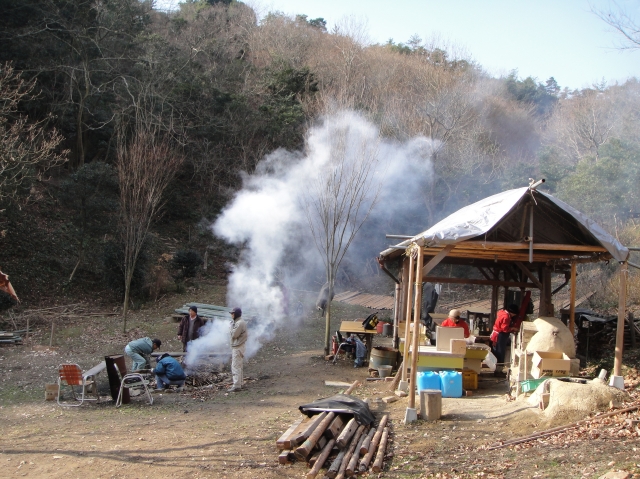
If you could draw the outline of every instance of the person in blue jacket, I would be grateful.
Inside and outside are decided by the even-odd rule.
[[[186,377],[186,376],[179,362],[167,353],[163,353],[158,359],[157,365],[152,372],[155,374],[156,382],[156,390],[162,390],[171,385],[175,385],[179,387],[183,387]]]

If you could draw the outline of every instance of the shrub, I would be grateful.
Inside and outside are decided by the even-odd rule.
[[[171,261],[171,265],[174,270],[178,272],[177,276],[186,278],[195,277],[198,269],[203,263],[203,260],[200,254],[194,250],[178,250]]]

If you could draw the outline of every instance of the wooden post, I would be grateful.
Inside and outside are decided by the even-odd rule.
[[[385,415],[381,420],[371,441],[370,446],[368,451],[361,461],[359,468],[360,472],[365,472],[376,450],[378,444],[380,440],[388,419],[388,415]]]
[[[331,439],[325,446],[320,454],[320,455],[314,464],[312,468],[307,474],[307,479],[314,479],[317,475],[329,456],[333,447],[335,443],[335,439]]]
[[[398,329],[402,308],[402,296],[403,298],[402,289],[402,285],[396,282],[395,287],[394,309],[393,326],[393,348],[396,349],[398,348],[399,339],[398,334]]]
[[[365,439],[361,445],[360,452],[360,456],[367,454],[373,437],[376,431],[376,428],[371,428]]]
[[[388,438],[388,428],[385,428],[378,449],[374,463],[371,470],[375,473],[379,473],[382,469],[385,451]]]
[[[359,383],[356,379],[351,385],[345,392],[344,394],[346,395],[350,395],[353,391],[359,384]]]
[[[361,454],[361,448],[364,442],[369,436],[363,431],[352,454],[352,455],[346,468],[345,475],[349,477],[353,476],[357,471],[357,466],[359,458]]]
[[[50,342],[49,347],[52,347],[52,344],[54,332],[54,319],[52,319],[51,325],[51,329]]]
[[[441,417],[442,405],[442,395],[440,390],[422,390],[420,393],[420,406],[422,419],[432,421],[437,420]]]
[[[344,479],[347,468],[349,464],[357,446],[360,442],[360,439],[364,432],[365,426],[361,424],[356,431],[355,435],[353,437],[341,464],[335,479]]]
[[[618,312],[618,316],[616,336],[614,367],[613,376],[621,376],[622,356],[623,352],[624,332],[626,305],[627,282],[628,270],[627,262],[622,262],[620,268],[619,302]]]
[[[332,422],[329,426],[325,432],[325,436],[331,439],[337,438],[343,429],[345,424],[344,420],[341,416],[337,416]]]
[[[329,412],[318,426],[310,436],[302,445],[295,450],[295,455],[298,459],[303,460],[307,457],[318,441],[326,429],[333,420],[335,416],[335,412]]]
[[[341,448],[345,448],[351,438],[356,431],[358,427],[358,423],[356,422],[355,417],[349,421],[340,434],[337,439],[336,444]]]
[[[419,343],[420,319],[422,292],[423,250],[422,246],[418,250],[418,255],[416,263],[416,271],[414,312],[412,348],[411,363],[411,375],[409,383],[409,408],[415,409],[416,380],[417,378],[417,368]]]
[[[405,335],[403,359],[402,381],[408,381],[407,373],[409,365],[408,357],[410,334],[410,327],[412,316],[411,314],[412,310],[411,298],[412,300],[412,286],[414,275],[413,267],[414,263],[413,257],[410,255],[408,269],[409,269],[408,280],[406,287],[406,298],[405,305],[406,309],[405,318]]]
[[[571,261],[571,273],[570,308],[569,327],[572,337],[575,333],[575,312],[576,290],[576,275],[577,265],[575,261]]]
[[[290,440],[290,445],[286,449],[292,449],[301,444],[307,439],[308,439],[322,421],[326,416],[328,412],[324,411],[321,413],[316,415],[307,422],[303,428],[303,429],[291,435]]]

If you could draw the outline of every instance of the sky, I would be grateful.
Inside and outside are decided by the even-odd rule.
[[[588,87],[603,80],[609,83],[623,82],[630,77],[640,77],[640,49],[623,51],[617,48],[622,38],[592,12],[592,8],[605,10],[611,2],[606,0],[343,0],[244,0],[263,16],[269,11],[279,11],[289,15],[304,14],[311,19],[321,17],[326,20],[329,32],[338,23],[350,17],[366,24],[371,43],[385,43],[391,38],[397,43],[405,43],[415,34],[424,40],[438,38],[445,44],[461,49],[491,75],[502,76],[516,69],[520,78],[531,76],[542,82],[553,76],[561,87],[572,89]],[[636,18],[640,20],[640,0],[614,0]],[[171,2],[176,0],[157,0],[158,7],[164,2]]]

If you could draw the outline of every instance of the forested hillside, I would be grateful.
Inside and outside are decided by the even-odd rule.
[[[323,18],[291,17],[275,12],[258,21],[257,13],[240,1],[190,0],[172,12],[155,11],[151,0],[0,0],[0,234],[0,263],[24,301],[36,303],[60,294],[87,294],[120,302],[126,274],[132,281],[132,298],[156,297],[168,285],[181,282],[207,261],[207,274],[224,275],[226,261],[237,252],[214,238],[209,226],[265,156],[279,149],[289,150],[288,162],[309,150],[308,131],[334,115],[350,110],[378,129],[388,155],[380,160],[395,170],[386,172],[416,186],[382,193],[383,203],[408,203],[392,215],[374,215],[361,231],[365,238],[377,236],[372,252],[386,245],[384,234],[415,234],[460,207],[494,193],[528,184],[528,178],[546,178],[545,189],[592,217],[626,244],[639,244],[636,221],[640,213],[640,84],[636,78],[617,85],[602,84],[571,92],[553,79],[521,78],[516,70],[505,77],[494,77],[452,47],[431,44],[413,35],[406,43],[366,44],[363,26],[348,21],[328,32]],[[395,145],[416,162],[398,166],[388,145]],[[136,247],[141,257],[133,269],[127,258]],[[350,263],[352,269],[366,268],[367,261]],[[153,234],[140,238],[147,225]]]

